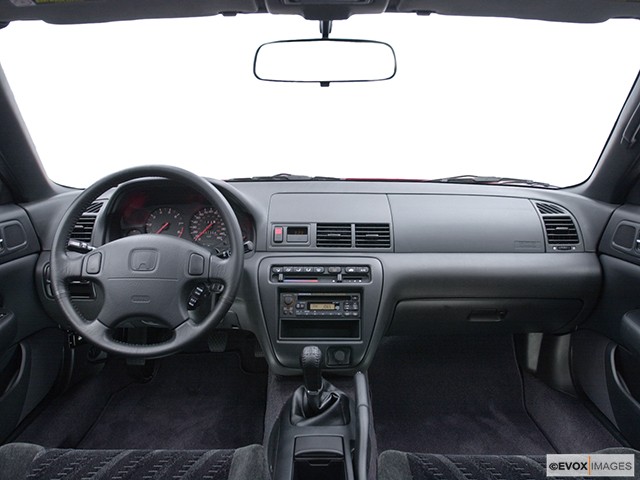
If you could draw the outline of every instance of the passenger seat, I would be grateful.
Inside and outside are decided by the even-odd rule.
[[[487,480],[491,479],[512,480],[532,480],[553,479],[546,476],[546,456],[542,455],[533,456],[515,455],[447,455],[435,454],[407,453],[394,450],[386,450],[379,456],[378,467],[378,480]],[[640,479],[640,452],[632,449],[622,448],[610,448],[595,453],[622,454],[635,454],[635,479]]]

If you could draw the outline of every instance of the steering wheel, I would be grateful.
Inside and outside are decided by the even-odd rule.
[[[241,230],[233,210],[223,195],[206,180],[183,169],[165,166],[142,166],[121,171],[103,178],[82,192],[65,213],[55,235],[52,247],[50,268],[53,294],[64,315],[78,334],[105,351],[119,355],[141,358],[157,358],[175,353],[214,327],[221,321],[233,302],[239,285],[243,266],[243,246]],[[78,218],[95,199],[109,189],[131,180],[146,177],[160,177],[175,181],[202,194],[206,200],[217,207],[226,226],[231,253],[228,258],[220,258],[207,249],[188,240],[168,235],[154,234],[130,236],[113,241],[85,253],[78,253],[67,249],[71,232]],[[142,345],[126,343],[114,338],[115,329],[125,318],[147,317],[171,330],[171,338],[160,343]],[[104,302],[95,320],[86,320],[73,305],[69,289],[70,280],[89,280],[101,286],[104,292]],[[192,289],[200,284],[209,282],[221,285],[222,291],[210,312],[201,320],[196,322],[189,318],[187,300]]]

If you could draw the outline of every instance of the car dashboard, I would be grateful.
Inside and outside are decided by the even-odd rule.
[[[219,327],[247,330],[255,334],[274,373],[286,375],[298,372],[299,353],[304,345],[318,345],[325,356],[327,369],[340,373],[351,373],[369,366],[384,335],[533,333],[567,333],[592,313],[601,288],[602,276],[596,245],[611,213],[606,205],[562,191],[519,187],[371,181],[301,181],[233,182],[211,181],[231,204],[241,226],[245,247],[242,279],[235,302]],[[78,220],[84,238],[98,245],[131,235],[172,235],[201,244],[220,256],[228,254],[224,223],[217,214],[217,206],[206,203],[200,195],[164,179],[144,179],[127,183],[102,195]],[[40,294],[51,315],[61,318],[53,299],[45,292]],[[91,310],[93,302],[100,302],[99,293],[93,298],[77,298],[78,308]],[[46,286],[46,255],[38,265]]]

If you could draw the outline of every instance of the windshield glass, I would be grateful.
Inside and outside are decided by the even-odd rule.
[[[387,82],[336,84],[324,89],[316,84],[269,83],[255,79],[252,72],[254,50],[262,43],[278,39],[319,37],[319,24],[299,17],[263,15],[139,21],[89,25],[56,26],[37,22],[14,22],[0,32],[0,60],[48,175],[59,184],[82,187],[112,171],[139,164],[174,164],[206,176],[225,179],[284,173],[345,178],[430,179],[469,174],[530,179],[564,187],[584,181],[591,173],[639,69],[640,26],[634,20],[617,20],[595,25],[576,25],[535,21],[394,14],[358,16],[334,24],[331,37],[372,39],[387,42],[395,48],[398,64],[397,77]]]

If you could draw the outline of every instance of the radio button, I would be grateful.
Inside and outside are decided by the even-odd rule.
[[[333,266],[328,268],[328,272],[333,274],[340,273],[342,272],[342,268],[338,266]]]
[[[325,271],[324,267],[314,267],[314,269],[315,273],[319,273],[320,274],[325,272]]]

